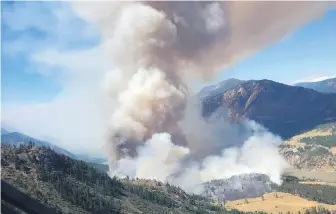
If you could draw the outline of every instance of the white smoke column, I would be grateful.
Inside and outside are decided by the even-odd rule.
[[[259,173],[268,175],[273,182],[280,184],[281,182],[280,178],[282,171],[288,165],[284,159],[279,153],[277,147],[282,143],[281,139],[267,132],[261,132],[263,133],[256,134],[250,137],[241,148],[232,148],[224,150],[220,157],[209,157],[205,159],[203,163],[204,167],[202,171],[202,180],[207,181],[215,179],[228,178],[237,175],[247,173]]]
[[[120,165],[115,171],[112,171],[112,175],[122,176],[121,175],[144,178],[149,179],[155,179],[164,182],[168,181],[169,177],[177,171],[181,167],[180,162],[189,152],[189,149],[184,147],[175,145],[171,142],[171,138],[170,134],[166,133],[160,133],[158,134],[154,134],[151,139],[146,142],[144,146],[140,146],[138,149],[138,157],[132,159],[128,158],[122,159],[119,161]]]
[[[179,122],[183,117],[184,109],[189,92],[186,83],[191,78],[210,79],[223,68],[231,65],[246,56],[281,38],[294,29],[312,19],[321,16],[327,8],[328,3],[322,2],[243,2],[237,1],[221,2],[80,2],[74,1],[73,5],[78,14],[84,18],[97,24],[102,33],[103,39],[102,45],[110,55],[116,69],[107,78],[110,94],[115,101],[109,129],[109,138],[107,145],[111,160],[110,167],[112,173],[116,168],[115,161],[121,160],[133,160],[137,163],[143,163],[141,155],[146,155],[141,148],[149,146],[156,155],[163,155],[152,144],[160,142],[160,137],[154,133],[171,133],[171,140],[167,140],[167,136],[163,137],[164,142],[187,145],[191,150],[193,142],[183,142],[179,128]],[[279,174],[269,170],[267,165],[261,165],[251,160],[256,157],[253,153],[247,156],[245,148],[252,144],[253,148],[257,148],[262,145],[257,144],[258,138],[251,138],[241,150],[234,150],[225,151],[219,159],[224,164],[236,164],[239,173],[256,170],[262,171],[275,176]],[[203,162],[206,166],[200,176],[201,181],[206,180],[204,173],[210,171],[209,177],[218,177],[213,175],[215,170],[221,170],[213,166],[213,159],[208,158]],[[170,172],[174,172],[177,165],[173,164],[166,169]],[[136,168],[137,174],[153,173]],[[261,140],[268,141],[267,137],[261,135]],[[190,136],[185,136],[186,141],[191,140]],[[160,173],[157,178],[164,179]],[[213,142],[207,142],[210,148]]]
[[[249,135],[241,146],[231,147],[226,148],[227,139],[238,140],[237,133],[234,127],[232,127],[228,130],[235,132],[230,134],[226,132],[228,138],[226,139],[220,136],[216,139],[212,138],[215,142],[219,142],[221,138],[223,148],[220,155],[209,155],[200,162],[195,162],[184,167],[181,173],[170,181],[173,183],[182,187],[187,191],[195,193],[200,193],[203,191],[201,183],[217,179],[222,179],[229,178],[235,175],[254,173],[258,173],[267,175],[271,181],[277,184],[281,184],[281,174],[288,165],[283,156],[279,152],[277,148],[282,142],[281,138],[275,136],[253,121],[247,121],[244,126],[247,128],[247,132],[244,133],[248,135],[250,130],[254,133]],[[211,129],[205,128],[203,132],[211,132]],[[218,124],[222,125],[227,123],[226,128],[229,122],[225,122]],[[196,138],[200,135],[195,132]],[[208,143],[206,140],[204,144]],[[211,128],[215,126],[214,124]]]
[[[121,175],[159,180],[163,182],[167,181],[175,185],[181,186],[185,191],[195,193],[203,193],[203,183],[212,180],[229,178],[235,175],[254,173],[258,173],[268,175],[271,181],[281,185],[281,175],[284,169],[288,166],[282,155],[278,151],[277,146],[281,144],[282,140],[268,132],[254,122],[247,122],[245,126],[256,132],[247,139],[242,147],[223,148],[220,155],[210,155],[201,161],[183,163],[181,160],[190,154],[190,150],[184,147],[175,145],[171,142],[170,134],[164,133],[155,134],[144,145],[138,148],[139,152],[137,158],[124,158],[119,161],[119,167],[113,171],[113,175],[121,176]],[[211,131],[206,128],[204,132]],[[224,144],[227,139],[222,139]]]

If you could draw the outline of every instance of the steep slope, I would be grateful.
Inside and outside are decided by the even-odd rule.
[[[228,213],[221,207],[210,204],[208,200],[200,196],[187,194],[182,189],[153,180],[145,180],[139,179],[133,180],[125,179],[121,180],[114,178],[111,179],[108,175],[82,161],[75,160],[63,155],[59,154],[48,148],[25,145],[20,148],[14,148],[9,145],[2,145],[1,153],[2,179],[15,186],[32,197],[51,207],[55,208],[63,213],[95,213],[99,214],[114,213],[144,213],[148,214],[153,213],[197,213],[201,214],[212,213]]]
[[[320,124],[336,121],[336,94],[321,93],[313,90],[300,87],[296,87],[283,84],[268,80],[261,80],[257,81],[251,80],[239,85],[234,88],[227,91],[222,94],[209,98],[203,101],[203,115],[209,115],[220,106],[226,106],[229,118],[234,122],[238,122],[246,118],[252,119],[261,124],[274,133],[286,139],[303,132],[311,129]]]
[[[334,78],[332,78],[316,82],[305,82],[294,84],[297,86],[299,86],[316,90],[317,91],[325,93],[336,93],[336,77]]]

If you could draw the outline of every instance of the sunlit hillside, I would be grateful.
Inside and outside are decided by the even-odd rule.
[[[268,213],[285,213],[289,212],[293,213],[304,212],[312,207],[321,207],[325,208],[329,210],[336,210],[336,205],[330,205],[309,200],[303,198],[292,194],[280,192],[276,192],[274,193],[269,193],[257,198],[250,198],[227,202],[227,208],[236,209],[243,211],[264,211]]]

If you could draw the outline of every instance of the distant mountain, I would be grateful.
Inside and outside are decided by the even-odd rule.
[[[5,129],[1,128],[1,143],[3,144],[7,144],[14,145],[18,146],[23,143],[26,144],[33,141],[36,146],[48,146],[54,150],[59,153],[64,154],[70,157],[92,163],[100,164],[108,162],[106,158],[92,157],[90,155],[86,154],[74,154],[47,141],[37,139],[27,135],[17,132],[10,132]]]
[[[8,144],[18,146],[21,144],[26,144],[33,141],[36,146],[48,146],[54,150],[56,152],[67,155],[68,156],[74,158],[76,158],[76,155],[75,155],[70,152],[66,150],[56,146],[46,141],[40,140],[18,132],[14,132],[8,133],[10,132],[3,132],[5,133],[4,135],[2,131],[1,136],[1,143],[4,144]]]
[[[198,94],[199,98],[202,99],[219,94],[224,93],[224,92],[233,88],[245,82],[244,80],[234,79],[235,78],[232,78],[225,80],[215,85],[211,85],[203,88]]]
[[[325,123],[336,121],[336,94],[330,93],[321,93],[314,90],[301,87],[291,86],[268,80],[251,80],[243,83],[221,94],[204,99],[202,113],[206,117],[212,113],[221,106],[227,107],[228,112],[228,116],[231,121],[238,122],[246,118],[252,119],[261,124],[274,133],[286,139],[303,132],[309,130],[318,125]]]
[[[295,86],[299,86],[316,90],[317,91],[325,93],[336,93],[336,77],[334,78],[332,78],[321,81],[315,82],[304,82],[295,84]]]
[[[1,129],[1,135],[6,134],[10,133],[6,130],[7,129],[2,128]]]
[[[81,160],[83,160],[87,162],[97,163],[98,164],[102,164],[107,162],[107,159],[105,158],[93,157],[86,154],[76,154],[76,157]]]

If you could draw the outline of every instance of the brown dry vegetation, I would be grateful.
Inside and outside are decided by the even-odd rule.
[[[287,213],[288,211],[292,213],[304,212],[308,209],[312,207],[317,207],[321,206],[329,210],[336,210],[336,205],[331,205],[315,202],[317,201],[311,201],[289,193],[275,192],[277,193],[269,193],[264,195],[264,201],[261,197],[244,199],[233,201],[228,201],[226,205],[228,209],[236,209],[242,211],[263,211],[269,213]]]
[[[323,172],[303,170],[291,168],[290,168],[286,170],[284,174],[294,176],[299,178],[302,179],[306,178],[307,179],[313,179],[321,181],[330,182],[336,182],[336,172]]]
[[[289,145],[302,146],[306,145],[305,143],[301,142],[301,138],[302,139],[306,137],[324,136],[329,136],[333,134],[332,130],[330,127],[329,129],[323,130],[316,130],[316,129],[303,133],[304,134],[297,135],[286,141],[284,143]]]
[[[336,146],[331,148],[330,147],[330,151],[335,155],[336,155]]]
[[[290,165],[298,169],[303,169],[309,171],[332,172],[336,172],[336,132],[336,123],[330,123],[326,124],[320,125],[311,130],[301,134],[294,136],[288,140],[283,143],[279,148],[280,152],[284,155]],[[321,174],[316,178],[314,174],[313,179],[317,179],[321,180],[328,179],[330,182],[330,176],[334,177],[336,181],[336,175],[331,174],[325,176]],[[302,177],[308,177],[303,175]]]

